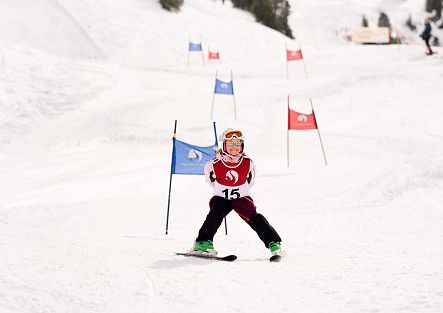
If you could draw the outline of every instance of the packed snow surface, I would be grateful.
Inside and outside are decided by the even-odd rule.
[[[368,312],[443,313],[443,105],[441,53],[428,58],[416,33],[411,45],[355,45],[341,39],[340,29],[359,26],[362,14],[375,17],[383,8],[402,26],[408,14],[421,11],[420,1],[293,0],[290,20],[297,42],[259,24],[248,13],[233,8],[229,1],[187,0],[179,13],[165,12],[155,0],[2,0],[0,4],[0,313],[57,313],[286,312]],[[233,98],[218,94],[214,99],[214,119],[219,133],[227,127],[237,127],[245,133],[245,150],[259,169],[252,195],[258,209],[280,233],[285,256],[281,263],[269,264],[270,253],[249,226],[233,213],[227,217],[228,236],[221,227],[213,242],[220,255],[237,254],[238,260],[232,263],[185,258],[173,254],[189,250],[207,213],[211,190],[202,176],[173,175],[168,236],[165,229],[174,123],[177,119],[177,139],[205,147],[215,142],[210,116],[216,70],[220,79],[229,80],[232,71],[238,119],[234,120]],[[327,160],[325,165],[317,131],[290,131],[289,168],[287,164],[287,97],[293,110],[309,114],[313,103]],[[203,67],[200,53],[187,53],[188,42],[202,42],[205,54],[208,49],[220,51],[221,63],[206,60]],[[308,80],[302,62],[290,62],[286,79],[285,47],[302,47]]]

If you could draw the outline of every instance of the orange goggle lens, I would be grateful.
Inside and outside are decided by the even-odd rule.
[[[242,132],[238,130],[233,130],[228,132],[224,135],[225,139],[231,139],[236,138],[242,140],[243,138]]]

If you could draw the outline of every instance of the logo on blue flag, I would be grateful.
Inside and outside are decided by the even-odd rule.
[[[218,79],[216,79],[215,89],[214,93],[219,94],[225,94],[232,95],[234,94],[233,89],[233,83],[232,81],[228,82],[225,82]]]
[[[202,51],[202,44],[200,43],[195,43],[189,42],[189,51]]]
[[[208,162],[215,157],[215,152],[214,148],[218,146],[214,145],[206,147],[202,147],[191,145],[179,140],[174,140],[172,174],[202,175],[204,175],[204,165]]]

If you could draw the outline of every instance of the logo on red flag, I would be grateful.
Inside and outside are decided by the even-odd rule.
[[[303,60],[303,57],[301,49],[297,50],[288,50],[287,48],[287,61]]]
[[[314,112],[310,114],[305,114],[294,111],[290,109],[288,109],[288,129],[291,130],[305,130],[318,129]]]
[[[208,54],[208,59],[211,60],[211,59],[214,60],[219,60],[220,58],[219,52],[213,52],[209,51]]]

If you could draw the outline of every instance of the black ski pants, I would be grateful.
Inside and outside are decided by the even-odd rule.
[[[272,227],[264,216],[256,212],[256,208],[251,197],[248,196],[232,200],[228,200],[222,197],[216,196],[211,198],[209,205],[210,210],[200,230],[196,241],[206,241],[208,240],[213,241],[214,236],[221,224],[224,218],[233,210],[255,231],[266,247],[268,247],[271,242],[281,242],[281,238],[273,227]]]

